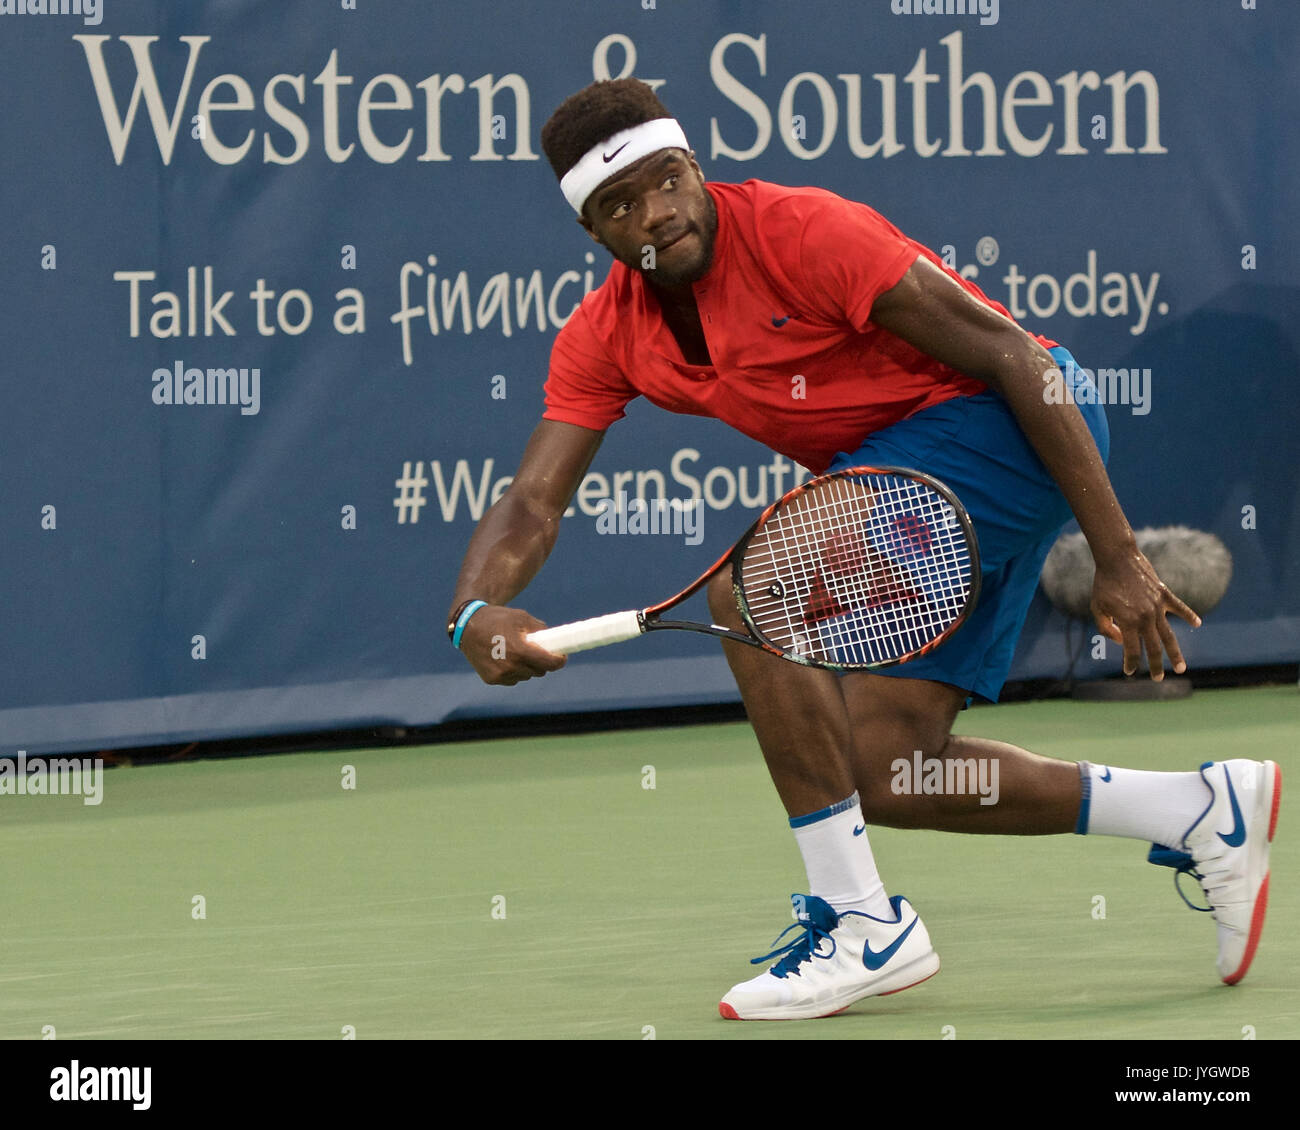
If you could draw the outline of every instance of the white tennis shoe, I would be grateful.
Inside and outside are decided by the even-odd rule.
[[[747,1020],[809,1019],[833,1015],[865,997],[895,993],[928,979],[938,972],[941,964],[922,921],[903,896],[889,899],[896,918],[892,922],[854,911],[839,913],[821,898],[809,895],[793,895],[796,922],[775,940],[779,942],[792,930],[802,931],[795,939],[752,961],[755,965],[780,955],[780,960],[766,972],[733,987],[720,1002],[719,1011],[724,1018]]]
[[[1275,763],[1240,759],[1202,764],[1200,772],[1211,792],[1211,800],[1175,849],[1153,844],[1149,861],[1173,867],[1178,874],[1189,872],[1199,881],[1209,906],[1196,907],[1182,895],[1190,907],[1211,912],[1217,923],[1218,945],[1217,972],[1226,984],[1236,984],[1245,976],[1253,960],[1263,928],[1268,899],[1270,845],[1276,829],[1281,793],[1281,771]]]

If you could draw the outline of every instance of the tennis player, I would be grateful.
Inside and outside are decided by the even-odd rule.
[[[1134,674],[1144,654],[1153,680],[1186,667],[1167,614],[1199,626],[1200,619],[1164,586],[1140,551],[1106,474],[1108,428],[1096,396],[1044,396],[1047,380],[1088,381],[1065,348],[1020,328],[1002,307],[868,207],[818,189],[707,182],[682,129],[648,85],[627,79],[595,83],[564,101],[542,130],[542,145],[578,221],[615,259],[607,279],[584,300],[554,341],[543,413],[509,489],[481,520],[469,544],[449,615],[448,633],[486,683],[510,685],[559,669],[565,660],[524,640],[543,623],[510,603],[537,573],[554,545],[562,517],[608,429],[637,395],[673,412],[716,417],[816,473],[864,464],[921,469],[948,484],[967,507],[977,531],[984,582],[977,608],[953,638],[927,656],[881,673],[843,675],[802,667],[730,641],[722,644],[807,870],[809,893],[794,896],[794,937],[755,962],[775,964],[725,993],[719,1011],[734,1019],[800,1019],[829,1015],[864,997],[907,989],[938,972],[939,958],[917,913],[902,895],[889,896],[871,853],[867,825],[1015,835],[1066,833],[1123,836],[1151,842],[1149,858],[1198,878],[1218,926],[1218,976],[1232,984],[1246,975],[1262,929],[1281,775],[1273,762],[1208,762],[1195,772],[1159,773],[1053,760],[1000,742],[951,735],[955,715],[974,696],[997,701],[1047,551],[1072,512],[1097,561],[1092,609],[1101,632],[1122,646],[1124,672]],[[891,764],[918,752],[927,760],[996,763],[1000,793],[994,805],[973,793],[896,792]],[[708,588],[714,621],[743,630],[726,570]]]

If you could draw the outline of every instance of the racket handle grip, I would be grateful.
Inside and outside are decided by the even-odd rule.
[[[636,637],[644,631],[638,611],[633,610],[614,613],[548,628],[532,633],[525,638],[529,641],[555,654],[565,655],[623,641]]]

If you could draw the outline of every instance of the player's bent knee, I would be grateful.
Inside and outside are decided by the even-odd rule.
[[[845,695],[858,754],[876,763],[887,765],[896,757],[909,756],[919,749],[926,755],[936,755],[947,742],[965,693],[938,683],[869,676],[866,682],[845,682]]]
[[[873,764],[887,766],[896,758],[909,757],[919,751],[925,756],[939,756],[950,737],[952,720],[942,714],[913,714],[906,712],[898,712],[885,717],[879,717],[864,727],[854,718],[854,738],[860,755],[867,757]]]

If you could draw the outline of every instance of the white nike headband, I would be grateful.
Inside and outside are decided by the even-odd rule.
[[[639,124],[615,134],[590,150],[561,178],[560,186],[567,200],[580,216],[586,201],[599,185],[638,160],[664,148],[679,148],[689,152],[690,148],[680,124],[674,118],[660,118]]]

